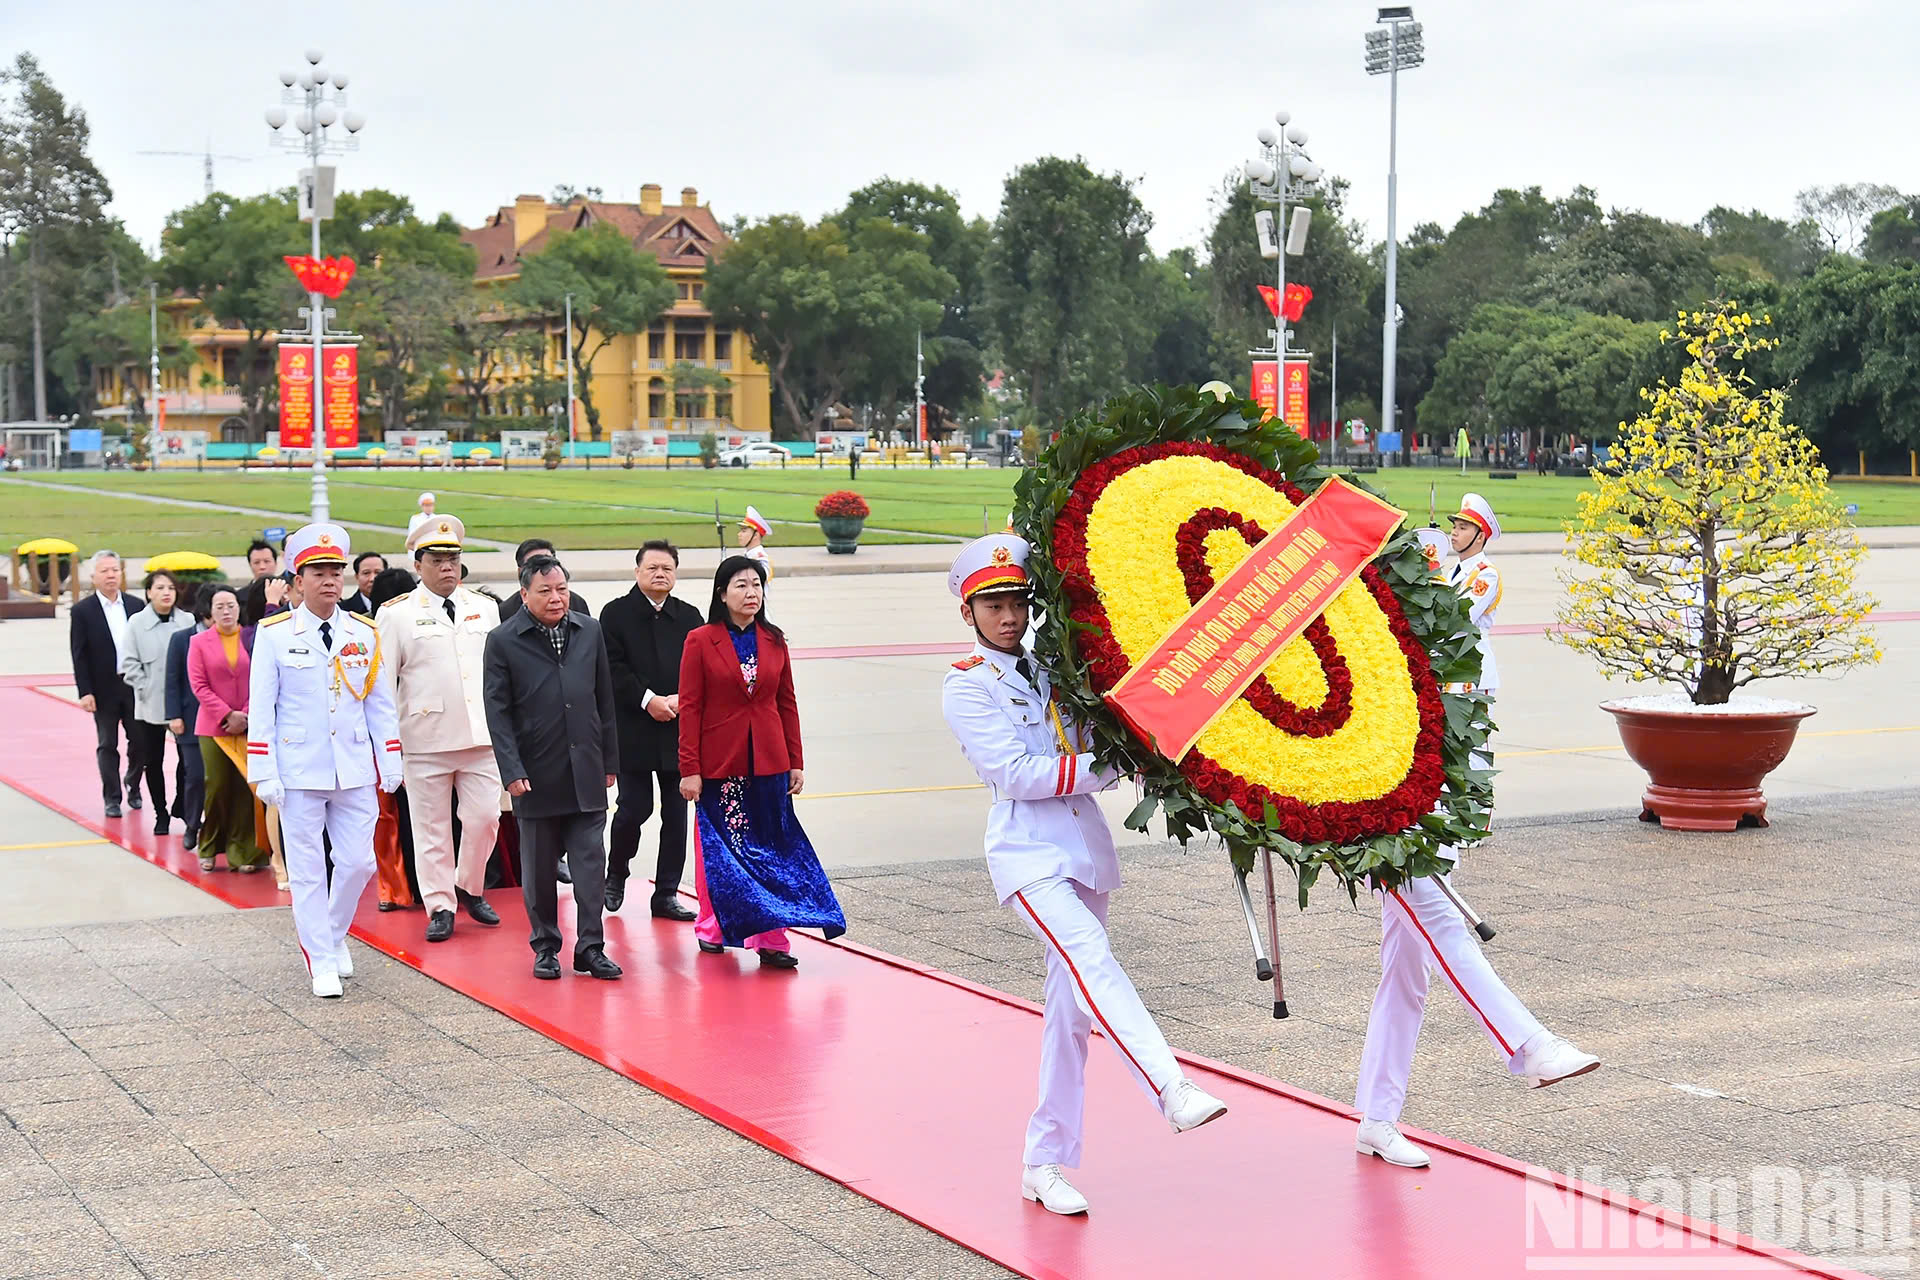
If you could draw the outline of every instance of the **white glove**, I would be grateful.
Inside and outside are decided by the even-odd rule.
[[[394,794],[403,783],[403,775],[397,773],[381,777],[379,785],[381,792],[388,794]]]
[[[268,780],[257,784],[255,791],[262,804],[268,807],[279,807],[283,805],[285,797],[284,789],[278,780]]]

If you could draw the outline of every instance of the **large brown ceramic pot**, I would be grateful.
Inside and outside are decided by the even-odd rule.
[[[1641,818],[1671,829],[1694,831],[1731,831],[1741,826],[1766,826],[1766,803],[1760,784],[1788,755],[1800,721],[1816,712],[1811,706],[1756,713],[1657,710],[1626,700],[1601,704],[1615,718],[1626,752],[1649,776]]]

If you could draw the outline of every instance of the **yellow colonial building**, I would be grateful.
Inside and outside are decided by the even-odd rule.
[[[744,334],[717,325],[703,298],[707,265],[729,240],[709,207],[700,202],[696,188],[683,188],[678,204],[664,205],[660,186],[647,184],[638,203],[614,203],[578,197],[559,205],[537,195],[522,195],[461,238],[477,251],[476,278],[482,288],[496,288],[518,277],[521,262],[544,249],[555,236],[604,222],[617,228],[640,251],[656,258],[675,285],[676,297],[669,311],[645,333],[619,336],[599,351],[591,368],[591,394],[604,432],[769,432],[771,425],[770,383],[766,368],[754,357]],[[508,366],[496,379],[500,393],[491,408],[498,414],[518,409],[517,389],[540,377],[564,377],[564,337],[560,317],[551,318],[547,370]],[[667,371],[684,362],[725,376],[727,389],[674,389]],[[587,440],[589,428],[582,409],[577,438]]]
[[[675,284],[676,296],[668,311],[645,333],[620,336],[600,349],[591,368],[591,394],[606,442],[616,433],[693,434],[726,434],[767,433],[771,426],[770,378],[741,332],[717,326],[703,299],[706,268],[730,239],[693,187],[682,189],[679,204],[664,205],[659,185],[648,184],[635,204],[576,198],[560,204],[525,194],[461,236],[476,252],[475,288],[494,294],[518,277],[523,260],[538,254],[557,235],[599,223],[613,224],[640,252],[652,254]],[[203,431],[209,443],[258,442],[273,425],[271,412],[262,429],[249,433],[239,390],[246,333],[214,324],[195,298],[162,299],[159,321],[164,337],[182,339],[193,356],[191,366],[161,370],[168,432]],[[490,415],[527,416],[533,426],[532,385],[566,378],[562,317],[547,319],[544,363],[510,358],[491,371],[481,406]],[[144,361],[95,370],[96,416],[110,421],[127,417],[147,385],[149,367]],[[708,387],[676,389],[670,382],[672,366],[684,363],[711,371]],[[377,443],[378,415],[362,412],[362,442]],[[584,443],[592,438],[584,407],[579,413],[576,438]],[[270,369],[275,355],[270,341],[261,356]],[[464,419],[449,419],[440,425],[459,429]]]

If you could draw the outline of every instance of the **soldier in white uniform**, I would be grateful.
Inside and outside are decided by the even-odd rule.
[[[1404,1167],[1426,1167],[1427,1155],[1398,1130],[1426,1001],[1430,968],[1436,968],[1454,989],[1512,1072],[1539,1088],[1595,1070],[1601,1061],[1548,1031],[1493,971],[1459,908],[1434,878],[1421,878],[1376,896],[1382,903],[1381,981],[1370,1012],[1355,1104],[1361,1115],[1355,1149]],[[1469,601],[1472,620],[1480,628],[1481,684],[1453,690],[1493,693],[1500,683],[1489,634],[1501,596],[1499,575],[1484,552],[1487,543],[1500,535],[1498,519],[1484,497],[1469,493],[1452,522],[1451,540],[1458,559],[1445,576]],[[1490,770],[1491,756],[1476,752],[1474,764]],[[1443,846],[1443,855],[1457,858],[1457,850]]]
[[[419,883],[428,915],[426,941],[442,942],[452,935],[457,904],[481,925],[498,926],[499,916],[483,897],[487,865],[498,831],[502,786],[486,720],[483,663],[487,635],[499,622],[496,602],[459,585],[464,524],[455,516],[430,514],[406,539],[420,581],[413,591],[387,602],[377,617],[385,677],[393,680]],[[457,791],[461,829],[458,861],[453,846],[453,797]]]
[[[363,890],[374,871],[373,835],[378,809],[374,787],[395,791],[402,782],[401,750],[389,685],[380,679],[381,647],[372,621],[338,607],[351,550],[347,531],[331,523],[302,526],[286,540],[286,558],[302,587],[301,605],[260,623],[253,647],[249,703],[248,779],[265,805],[279,805],[296,928],[316,996],[339,997],[353,964],[344,942]],[[329,887],[323,834],[331,840],[333,876]]]
[[[1060,1215],[1083,1213],[1089,1206],[1062,1171],[1080,1163],[1084,1113],[1084,1074],[1090,1028],[1096,1022],[1176,1133],[1224,1115],[1226,1106],[1191,1083],[1112,951],[1105,926],[1109,894],[1120,885],[1120,869],[1111,833],[1093,795],[1118,781],[1081,748],[1080,733],[1057,711],[1046,675],[1022,644],[1029,620],[1028,545],[1015,535],[998,533],[964,547],[950,571],[950,586],[977,641],[973,654],[948,671],[943,686],[943,712],[970,763],[993,795],[984,845],[995,892],[1045,946],[1048,964],[1038,1105],[1027,1128],[1021,1193]]]
[[[761,565],[766,571],[766,581],[770,582],[773,575],[773,564],[763,542],[772,534],[771,524],[750,504],[738,525],[738,543],[742,549],[741,554]]]

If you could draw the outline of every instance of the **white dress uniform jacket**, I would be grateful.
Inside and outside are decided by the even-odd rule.
[[[304,607],[266,619],[256,630],[250,681],[248,752],[248,781],[253,784],[276,782],[286,790],[330,791],[377,785],[382,777],[401,777],[401,749],[389,683],[373,676],[379,640],[370,620],[338,607],[329,620],[334,640],[331,655],[322,643],[318,619]],[[351,690],[366,688],[364,700]]]
[[[1495,621],[1501,596],[1501,584],[1498,572],[1483,551],[1455,562],[1448,571],[1448,582],[1464,595],[1469,602],[1471,619],[1481,629],[1477,645],[1482,661],[1482,676],[1475,688],[1490,695],[1496,694],[1500,686],[1500,678],[1490,633]]]
[[[1092,794],[1114,785],[1118,775],[1097,770],[1091,753],[1064,754],[1051,710],[1047,676],[1030,654],[1026,655],[1040,688],[1020,677],[1013,657],[976,643],[973,655],[950,668],[943,683],[943,712],[966,757],[993,797],[984,846],[996,896],[1004,904],[1022,889],[1048,878],[1065,878],[1102,893],[1114,891],[1122,880],[1112,833]],[[1076,727],[1062,721],[1072,745],[1079,746]]]
[[[456,751],[492,746],[486,719],[483,682],[486,636],[500,622],[495,602],[461,586],[445,599],[418,585],[412,592],[390,601],[381,609],[376,620],[382,651],[382,679],[392,679],[399,737],[407,753]],[[449,622],[444,605],[449,598],[455,607],[453,621]]]

